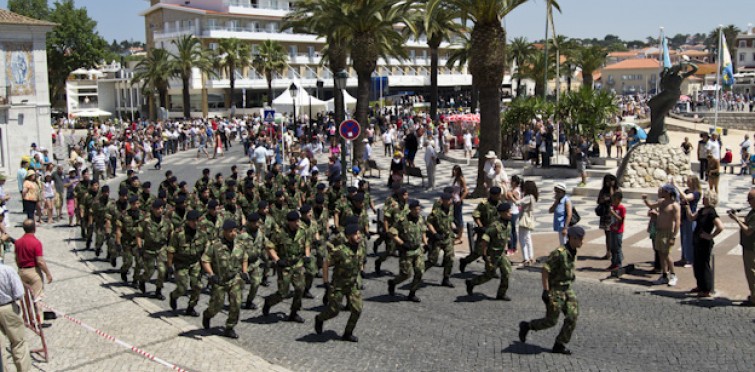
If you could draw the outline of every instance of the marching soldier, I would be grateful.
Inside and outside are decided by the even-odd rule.
[[[268,240],[264,232],[261,228],[261,216],[256,212],[252,212],[247,219],[247,224],[243,232],[238,236],[237,240],[242,246],[248,257],[247,271],[249,275],[250,281],[249,282],[250,286],[244,308],[249,309],[256,310],[257,306],[254,301],[261,283],[262,275],[262,270],[260,266],[268,244]]]
[[[202,177],[195,182],[194,189],[195,193],[198,193],[203,189],[207,188],[210,182],[210,169],[206,168],[202,170]]]
[[[399,188],[397,191],[397,199],[393,200],[388,205],[388,199],[384,208],[384,216],[383,225],[388,239],[386,241],[386,250],[380,253],[379,257],[375,260],[375,271],[376,275],[382,275],[381,267],[383,262],[385,262],[389,256],[393,255],[397,247],[395,241],[388,231],[392,228],[391,227],[399,223],[407,214],[409,209],[407,204],[408,198],[408,191],[404,188]]]
[[[313,187],[314,192],[309,196],[305,202],[313,207],[316,203],[315,200],[319,194],[324,199],[323,204],[327,210],[327,201],[328,195],[325,191],[327,187],[324,183],[320,183]]]
[[[224,194],[225,199],[224,210],[222,214],[223,216],[223,220],[232,219],[236,222],[238,226],[245,226],[246,220],[242,210],[237,205],[237,201],[236,197],[235,192],[229,190]]]
[[[127,284],[127,275],[131,267],[135,264],[132,285],[134,288],[138,288],[138,282],[142,267],[141,257],[137,243],[137,235],[142,216],[140,201],[137,195],[131,195],[128,200],[130,207],[126,213],[120,215],[117,233],[116,234],[116,244],[122,247],[123,251],[123,260],[120,271],[121,279]]]
[[[573,226],[568,229],[567,235],[568,239],[566,244],[552,251],[542,269],[542,277],[543,289],[542,298],[546,306],[546,314],[545,318],[520,323],[519,337],[521,342],[526,342],[527,335],[530,330],[535,331],[551,328],[557,324],[560,311],[564,313],[565,317],[563,325],[551,352],[570,355],[571,351],[565,346],[570,340],[575,327],[579,312],[577,298],[572,288],[575,277],[575,261],[578,249],[582,246],[585,233],[584,228],[577,226]]]
[[[203,314],[202,324],[205,331],[210,329],[210,321],[223,307],[226,293],[229,299],[229,311],[224,333],[224,337],[239,338],[234,329],[238,322],[244,281],[249,282],[249,277],[247,271],[248,256],[243,247],[236,241],[238,224],[230,219],[223,222],[220,238],[208,246],[201,258],[202,267],[209,277],[209,281],[212,285],[210,302]]]
[[[214,199],[220,201],[225,191],[225,185],[223,179],[222,173],[216,173],[214,182],[213,182],[208,185],[208,189],[210,190],[210,196]]]
[[[327,204],[328,210],[330,215],[334,215],[337,204],[342,197],[343,196],[343,192],[341,188],[342,181],[340,176],[333,177],[332,183],[327,193]]]
[[[352,334],[363,309],[362,297],[358,280],[362,266],[365,251],[362,247],[362,239],[359,226],[355,224],[351,224],[345,227],[345,233],[347,237],[347,242],[334,247],[329,254],[329,260],[333,268],[333,279],[330,285],[328,305],[326,309],[315,317],[315,330],[318,335],[322,333],[324,321],[331,319],[337,316],[340,310],[343,297],[347,297],[351,314],[349,318],[343,335],[341,339],[346,341],[357,342],[358,338]]]
[[[110,238],[112,235],[110,232],[110,226],[107,220],[107,216],[110,209],[114,207],[114,201],[109,196],[109,186],[106,185],[101,188],[96,200],[92,205],[92,211],[91,215],[93,220],[94,231],[96,235],[94,248],[96,257],[100,256],[103,244],[107,241],[108,252],[110,252],[112,244]]]
[[[281,190],[275,191],[275,197],[274,202],[269,207],[269,214],[272,219],[272,223],[277,226],[284,226],[286,223],[286,216],[289,211],[288,206],[285,201],[285,193]]]
[[[396,222],[395,227],[390,227],[389,234],[393,239],[400,251],[400,271],[398,276],[394,279],[388,280],[388,291],[391,296],[395,295],[395,290],[396,286],[410,277],[410,270],[413,270],[413,279],[407,300],[414,302],[420,302],[420,299],[416,296],[416,292],[419,288],[421,284],[424,271],[424,264],[423,247],[428,243],[425,235],[426,229],[426,225],[424,220],[420,213],[421,207],[418,200],[413,199],[408,202],[409,209],[409,213]]]
[[[496,270],[500,269],[501,277],[496,297],[497,300],[512,301],[506,294],[509,286],[509,278],[511,271],[511,265],[505,254],[511,234],[511,203],[505,202],[498,205],[497,209],[500,218],[492,223],[485,231],[481,239],[481,250],[485,263],[485,272],[481,275],[466,281],[466,289],[468,295],[472,295],[475,286],[485,283],[493,278]]]
[[[150,190],[151,186],[151,182],[148,181],[141,184],[141,190],[140,195],[142,211],[144,215],[149,215],[152,203],[157,199],[151,194]]]
[[[377,255],[379,246],[383,243],[387,244],[386,245],[386,250],[388,250],[388,243],[389,245],[391,240],[388,236],[387,232],[388,228],[387,226],[388,224],[384,216],[383,221],[376,221],[377,224],[383,224],[382,229],[378,228],[378,231],[382,233],[374,243],[373,241],[373,252]],[[392,194],[385,199],[383,210],[384,213],[388,211],[389,207],[392,207],[397,200],[402,200],[401,187],[399,183],[395,183],[392,187]]]
[[[242,210],[242,213],[247,216],[256,211],[259,198],[257,195],[255,186],[252,175],[251,179],[249,176],[244,182],[243,193],[239,196],[238,200],[238,204]]]
[[[82,239],[86,239],[87,234],[86,230],[87,226],[84,219],[84,210],[82,204],[84,197],[88,192],[90,185],[90,178],[88,169],[84,169],[81,173],[82,180],[74,187],[74,191],[75,209],[76,217],[79,222],[80,226],[80,231]]]
[[[218,201],[215,199],[211,199],[207,205],[207,210],[203,218],[200,222],[200,228],[207,233],[210,239],[214,240],[218,238],[220,234],[220,228],[223,222],[220,214],[218,210]]]
[[[210,193],[208,187],[202,187],[198,192],[198,193],[194,195],[191,202],[186,206],[190,209],[194,209],[198,211],[203,215],[206,214],[208,207],[207,207],[210,200]]]
[[[173,229],[177,229],[181,228],[186,220],[188,211],[186,207],[186,197],[180,194],[175,200],[175,205],[174,210],[170,214],[170,218]]]
[[[113,232],[113,243],[109,248],[108,257],[112,267],[116,267],[116,261],[119,254],[121,254],[122,248],[119,242],[120,240],[118,236],[120,232],[121,217],[127,213],[129,207],[128,196],[128,190],[124,188],[119,190],[119,198],[114,204],[114,208],[110,209],[106,216],[107,221],[106,224],[110,224],[111,231]]]
[[[144,266],[144,270],[139,282],[139,288],[144,294],[146,291],[146,282],[150,280],[156,269],[157,271],[156,289],[154,297],[160,300],[166,299],[161,293],[166,274],[166,267],[167,257],[166,246],[170,240],[172,229],[172,225],[169,219],[163,217],[163,213],[165,205],[162,200],[155,200],[151,206],[151,214],[142,220],[137,235],[137,245],[141,248]]]
[[[469,263],[473,262],[482,255],[481,244],[482,237],[485,232],[486,227],[490,226],[497,218],[497,207],[500,203],[502,191],[500,187],[495,186],[490,188],[489,196],[487,200],[480,202],[472,214],[474,220],[476,225],[475,230],[476,240],[474,246],[469,255],[460,260],[459,269],[461,273],[464,273],[466,267]]]
[[[81,199],[82,217],[83,217],[82,222],[85,226],[84,230],[85,234],[84,238],[86,241],[86,248],[87,250],[91,249],[92,237],[94,224],[93,215],[93,207],[96,201],[99,190],[99,180],[91,180],[87,192],[83,194]]]
[[[185,315],[196,317],[199,315],[195,310],[202,287],[201,282],[201,270],[200,259],[205,250],[210,245],[210,240],[206,233],[199,229],[198,220],[201,215],[197,210],[191,210],[186,215],[185,223],[176,228],[171,238],[167,251],[167,266],[174,269],[176,288],[169,295],[170,306],[172,310],[176,311],[178,298],[184,295],[189,291],[189,300]]]
[[[290,211],[286,217],[287,221],[286,225],[272,232],[267,248],[272,260],[277,265],[278,285],[278,291],[266,297],[262,315],[268,315],[271,307],[280,302],[288,294],[290,285],[294,286],[294,295],[288,320],[301,323],[305,320],[297,313],[300,309],[305,286],[304,267],[310,260],[310,245],[307,231],[300,227],[300,214],[296,211]]]
[[[165,179],[160,183],[158,187],[158,191],[163,189],[167,190],[168,189],[171,182],[170,180],[173,175],[173,174],[172,170],[169,170],[165,172]]]
[[[430,237],[430,250],[426,264],[426,270],[436,265],[441,249],[443,252],[443,279],[441,285],[452,288],[455,286],[450,282],[450,276],[453,266],[454,251],[453,246],[453,238],[454,234],[453,223],[453,211],[451,204],[452,194],[444,192],[441,196],[440,202],[435,204],[427,220],[428,233]]]

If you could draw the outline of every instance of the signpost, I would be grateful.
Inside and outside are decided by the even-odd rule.
[[[339,126],[339,133],[342,138],[341,159],[342,171],[341,169],[342,177],[346,180],[349,173],[346,169],[346,141],[350,142],[359,137],[361,130],[360,124],[355,120],[351,119],[347,119],[342,122]]]
[[[273,124],[275,121],[275,110],[264,110],[264,122],[266,123]]]

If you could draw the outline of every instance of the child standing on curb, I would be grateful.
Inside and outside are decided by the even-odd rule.
[[[611,197],[611,207],[610,211],[611,221],[609,231],[611,243],[611,264],[608,269],[608,271],[613,271],[619,269],[622,265],[623,258],[622,247],[622,243],[624,228],[624,220],[626,216],[626,207],[622,204],[623,194],[621,191],[616,191]]]

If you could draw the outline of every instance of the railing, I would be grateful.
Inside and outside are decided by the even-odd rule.
[[[289,6],[288,1],[276,1],[277,5],[273,5],[271,1],[259,0],[257,4],[253,4],[248,0],[228,0],[227,4],[230,6],[246,8],[260,9],[283,10],[294,10],[294,6]]]

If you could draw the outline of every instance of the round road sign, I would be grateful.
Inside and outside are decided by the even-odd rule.
[[[352,119],[348,119],[343,121],[339,126],[339,134],[346,140],[354,140],[359,136],[361,132],[361,128],[358,122]]]

